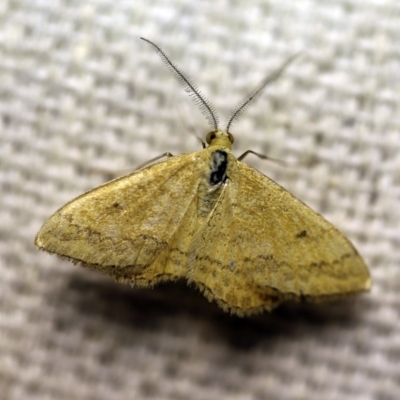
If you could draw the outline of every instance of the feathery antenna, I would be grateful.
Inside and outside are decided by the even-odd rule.
[[[270,75],[269,75],[251,92],[245,97],[243,101],[238,104],[235,109],[231,112],[231,116],[226,126],[226,131],[229,132],[230,127],[235,119],[237,119],[243,112],[261,93],[264,88],[270,83],[277,79],[288,66],[291,63],[301,54],[297,53],[292,56],[285,62],[282,64],[283,65]]]
[[[185,90],[194,101],[215,131],[219,130],[218,129],[218,117],[214,107],[209,100],[207,100],[197,87],[194,85],[189,77],[171,62],[164,52],[155,44],[149,40],[142,37],[139,39],[141,39],[152,45],[163,61],[173,73],[176,78],[183,86]]]

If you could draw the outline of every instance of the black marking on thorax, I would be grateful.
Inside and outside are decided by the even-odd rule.
[[[218,150],[212,153],[212,162],[210,168],[211,172],[210,177],[210,182],[212,185],[216,185],[220,183],[225,181],[227,177],[226,172],[228,161],[227,153],[222,150]]]

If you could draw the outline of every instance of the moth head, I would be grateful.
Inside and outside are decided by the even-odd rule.
[[[206,139],[207,144],[209,145],[214,141],[218,139],[220,139],[224,140],[228,139],[231,145],[234,141],[234,138],[232,134],[224,130],[214,130],[216,131],[211,131],[207,134]]]

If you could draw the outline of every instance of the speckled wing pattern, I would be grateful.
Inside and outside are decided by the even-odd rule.
[[[266,309],[270,310],[283,301],[289,299],[318,301],[369,290],[371,283],[368,270],[363,261],[347,238],[331,224],[273,181],[242,162],[231,162],[233,173],[221,194],[218,203],[196,237],[192,247],[194,251],[189,268],[188,278],[198,284],[209,299],[216,300],[223,309],[242,315]]]
[[[43,226],[37,235],[35,243],[39,248],[90,268],[109,274],[121,282],[145,286],[152,285],[162,280],[175,279],[186,276],[187,254],[194,233],[197,229],[197,203],[198,179],[207,168],[204,152],[200,151],[173,157],[159,163],[149,166],[105,184],[86,193],[73,200],[56,212]]]
[[[36,246],[90,268],[109,274],[121,282],[150,287],[159,281],[186,278],[197,285],[209,299],[217,302],[223,309],[241,315],[271,309],[284,300],[293,299],[320,300],[368,290],[371,285],[368,270],[352,244],[332,225],[273,181],[235,158],[229,150],[209,147],[203,150],[170,158],[103,185],[84,194],[58,210],[43,226],[36,237]]]

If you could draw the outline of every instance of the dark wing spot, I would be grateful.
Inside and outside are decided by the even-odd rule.
[[[123,206],[117,202],[114,202],[112,206],[116,209],[120,211],[123,211]]]
[[[296,233],[296,238],[303,238],[307,236],[307,232],[308,231],[304,230],[302,231],[297,234]]]
[[[212,163],[210,169],[211,169],[210,180],[211,185],[215,185],[225,181],[226,177],[227,161],[227,152],[220,150],[216,150],[212,155]]]

